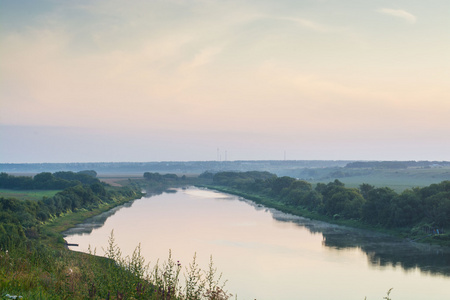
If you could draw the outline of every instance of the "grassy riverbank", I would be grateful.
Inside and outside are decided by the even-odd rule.
[[[449,233],[437,235],[430,235],[422,233],[418,228],[387,228],[380,226],[373,226],[356,219],[348,219],[336,218],[322,214],[316,211],[312,211],[299,206],[293,206],[266,195],[262,195],[255,193],[251,193],[231,187],[209,184],[201,184],[196,186],[215,190],[226,193],[236,195],[255,202],[264,206],[276,209],[283,212],[303,217],[326,222],[333,224],[352,227],[362,229],[375,231],[418,242],[450,247],[450,237]],[[446,228],[446,232],[449,232],[450,228]]]
[[[124,281],[136,280],[136,275],[132,272],[125,272],[112,261],[101,257],[67,250],[61,232],[90,217],[142,196],[139,189],[130,187],[122,188],[106,187],[104,199],[95,205],[90,204],[75,210],[70,210],[50,217],[43,223],[33,219],[33,211],[38,208],[44,212],[52,208],[55,201],[42,199],[34,203],[12,198],[2,198],[2,209],[11,217],[8,219],[2,218],[1,229],[6,230],[2,232],[2,244],[0,250],[0,296],[4,299],[9,299],[5,295],[21,296],[25,299],[76,299],[99,298],[95,295],[105,298],[113,292],[121,293],[122,286],[118,285],[117,289],[105,290],[102,285],[113,286],[112,274],[120,273]],[[10,228],[20,230],[15,233],[6,229]],[[41,193],[46,194],[45,190]]]
[[[138,190],[135,190],[133,196],[123,196],[119,194],[111,198],[111,202],[100,203],[97,208],[85,209],[80,209],[75,212],[69,212],[51,220],[42,225],[41,229],[42,231],[41,240],[45,242],[47,245],[60,247],[66,245],[62,237],[61,233],[90,218],[112,209],[113,208],[142,197],[144,194]],[[120,188],[110,187],[111,190],[121,191]]]
[[[61,233],[86,219],[138,198],[142,197],[141,187],[130,181],[122,181],[127,186],[115,187],[106,185],[103,190],[96,185],[71,188],[55,195],[56,198],[45,198],[35,202],[11,198],[0,198],[0,299],[65,299],[218,299],[228,299],[231,295],[227,293],[212,262],[206,270],[201,270],[194,259],[186,268],[184,286],[180,287],[181,264],[172,259],[170,253],[167,260],[150,268],[140,254],[140,246],[136,245],[136,251],[129,257],[124,257],[116,244],[112,233],[103,253],[95,253],[88,254],[67,250]],[[161,192],[161,187],[171,184],[154,184],[150,182],[145,188],[149,194]],[[74,210],[59,211],[57,207],[69,200],[71,206],[85,203]]]
[[[339,225],[355,227],[363,229],[375,229],[362,223],[355,220],[337,220],[313,211],[308,210],[304,208],[298,207],[294,207],[269,198],[269,197],[256,194],[249,193],[243,192],[233,188],[214,185],[203,184],[196,186],[214,190],[234,195],[250,200],[267,207],[276,209],[283,212],[299,216],[312,219],[326,222]],[[390,231],[380,230],[387,233]]]

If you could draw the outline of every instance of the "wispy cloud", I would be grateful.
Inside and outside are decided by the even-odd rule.
[[[382,9],[378,9],[377,12],[392,16],[404,19],[405,20],[410,23],[415,23],[417,19],[414,15],[404,10],[398,9],[380,8]]]
[[[219,54],[222,50],[223,47],[208,47],[204,49],[203,49],[196,55],[192,61],[185,65],[182,66],[190,69],[193,68],[199,67],[209,63],[213,61],[214,57]]]
[[[325,33],[334,32],[340,29],[338,29],[307,19],[303,18],[289,17],[263,16],[266,18],[281,20],[292,22],[300,26],[316,32]]]
[[[322,32],[328,32],[333,31],[333,29],[325,25],[306,19],[300,18],[293,18],[288,17],[284,18],[279,18],[281,19],[294,22],[304,27],[315,31]]]

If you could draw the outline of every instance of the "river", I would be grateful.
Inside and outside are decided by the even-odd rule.
[[[65,233],[67,242],[80,244],[70,249],[85,252],[96,248],[96,254],[103,255],[112,231],[117,244],[125,255],[131,255],[137,245],[141,244],[141,253],[151,265],[166,260],[170,249],[174,260],[187,267],[196,252],[197,261],[202,269],[207,269],[211,254],[214,264],[227,280],[226,289],[239,299],[310,299],[342,299],[374,300],[383,299],[389,289],[393,288],[390,297],[394,300],[443,300],[450,299],[450,249],[409,242],[381,234],[311,220],[283,213],[262,206],[236,196],[193,187],[179,189],[174,193],[166,193],[142,198],[90,219]]]

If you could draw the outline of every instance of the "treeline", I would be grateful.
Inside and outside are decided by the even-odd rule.
[[[29,176],[15,176],[4,173],[0,173],[0,188],[11,189],[34,190],[32,189],[41,190],[53,190],[63,189],[76,186],[82,184],[88,184],[101,183],[96,177],[97,173],[92,170],[87,170],[75,173],[62,171],[53,173],[48,172],[44,172],[37,174],[33,177]]]
[[[450,227],[450,181],[445,181],[422,188],[415,188],[411,190],[406,190],[399,194],[387,187],[377,188],[368,184],[362,184],[357,188],[348,188],[340,181],[336,180],[327,184],[319,183],[314,187],[308,182],[285,176],[281,177],[265,172],[221,172],[214,175],[212,182],[216,185],[226,186],[246,193],[259,195],[284,204],[291,207],[298,207],[324,215],[334,219],[350,219],[357,220],[369,225],[387,228],[412,228],[416,226],[441,229]]]
[[[67,212],[73,212],[82,209],[90,210],[98,207],[103,204],[112,203],[124,198],[136,198],[140,195],[140,191],[131,187],[126,187],[113,189],[102,183],[95,178],[91,177],[93,180],[91,184],[79,184],[75,186],[71,186],[56,194],[53,197],[45,198],[39,201],[22,200],[0,197],[0,248],[4,248],[12,244],[20,243],[28,238],[32,239],[38,237],[40,232],[40,225]],[[79,176],[74,173],[74,175],[62,174],[68,178]],[[51,173],[40,173],[46,176]],[[8,179],[14,177],[8,175]],[[79,180],[71,180],[72,183]]]
[[[143,180],[138,182],[142,188],[148,192],[151,191],[151,194],[174,191],[171,188],[184,186],[185,185],[197,184],[198,182],[197,177],[193,176],[187,176],[185,175],[179,176],[173,173],[169,173],[161,174],[157,172],[145,172],[143,175]]]
[[[145,172],[143,175],[144,179],[151,181],[161,182],[185,180],[187,176],[183,175],[180,177],[177,175],[172,173],[162,174],[161,174],[157,172],[151,173],[153,172]]]
[[[450,162],[444,161],[365,161],[357,161],[355,162],[351,162],[346,165],[345,168],[362,168],[385,169],[395,169],[418,168],[429,168],[435,166],[439,166],[443,167],[446,166],[450,166]]]

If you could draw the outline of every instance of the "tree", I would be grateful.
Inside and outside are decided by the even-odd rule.
[[[170,173],[166,174],[162,175],[162,176],[164,179],[175,180],[175,181],[179,179],[177,175],[175,174]]]
[[[107,193],[106,192],[105,188],[102,184],[97,182],[97,183],[92,184],[91,183],[90,188],[94,194],[95,194],[101,198],[106,196]]]
[[[360,218],[362,214],[362,207],[365,201],[364,199],[357,189],[351,189],[340,186],[336,186],[332,189],[332,193],[328,193],[325,199],[324,204],[324,209],[326,213],[331,216],[339,215],[345,218]]]
[[[94,170],[83,170],[76,173],[86,175],[96,178],[97,176],[97,172]]]
[[[418,193],[411,190],[406,190],[396,197],[392,198],[392,215],[391,226],[400,227],[411,226],[419,222],[423,219],[424,215],[423,206],[422,202]]]
[[[155,181],[161,181],[163,178],[161,174],[157,173],[155,173],[145,172],[143,176],[144,176],[145,179]]]
[[[46,183],[50,181],[54,180],[54,176],[49,172],[41,172],[43,173],[36,174],[33,179],[34,179],[35,183]]]
[[[280,177],[273,179],[271,187],[272,189],[272,193],[276,195],[278,194],[279,195],[281,191],[285,188],[289,188],[290,187],[292,183],[296,181],[296,179],[286,176],[282,176],[284,177]]]
[[[424,201],[424,206],[425,216],[428,222],[440,227],[445,227],[450,225],[450,192],[441,192],[426,198]]]
[[[375,188],[374,186],[366,183],[364,183],[359,186],[359,189],[363,197],[366,199],[368,198],[369,192]]]
[[[391,222],[393,216],[392,209],[393,199],[398,196],[392,189],[385,187],[381,188],[377,188],[373,189],[368,193],[368,197],[362,212],[364,220],[370,224],[374,225],[379,224],[385,226],[389,226]]]

